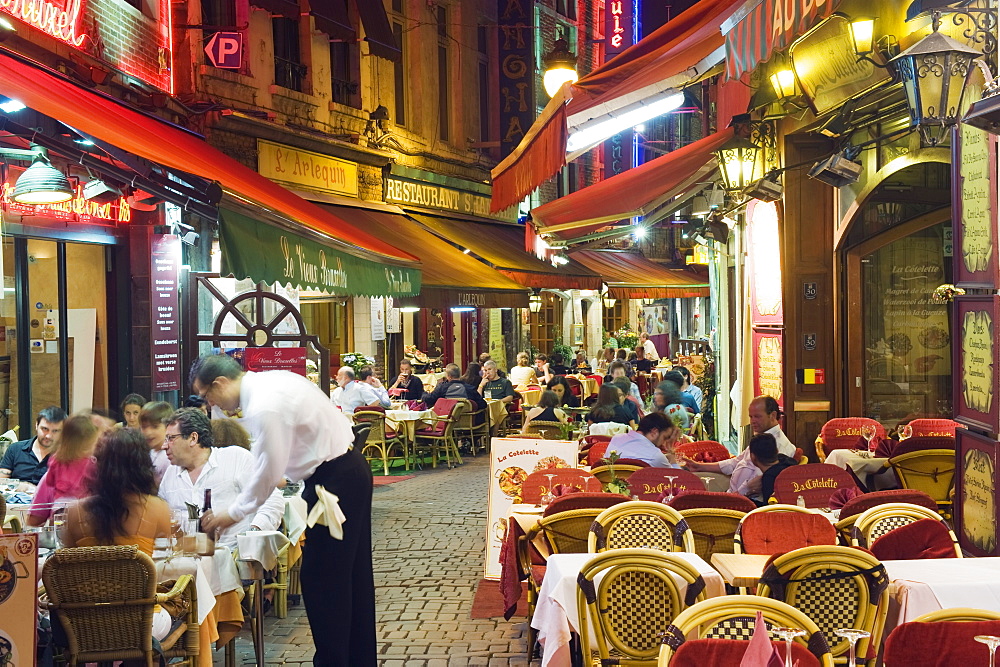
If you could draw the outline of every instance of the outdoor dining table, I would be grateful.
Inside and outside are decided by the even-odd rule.
[[[956,558],[882,561],[889,579],[891,597],[889,614],[886,624],[886,635],[896,625],[913,620],[920,615],[937,610],[955,607],[965,607],[988,610],[1000,613],[1000,557],[983,557],[979,558]]]
[[[402,434],[408,443],[412,443],[414,441],[418,423],[433,420],[435,414],[433,410],[390,409],[385,411],[386,419],[386,425],[390,428]]]
[[[501,423],[507,415],[507,404],[498,399],[485,399],[487,404],[487,412],[488,426],[491,430],[494,425]]]
[[[540,400],[542,391],[542,389],[536,387],[532,388],[514,388],[520,394],[522,401],[522,407],[527,406],[536,406]]]
[[[751,589],[755,589],[770,556],[753,554],[713,553],[711,563],[727,583],[735,587]]]
[[[531,624],[538,632],[538,639],[542,647],[542,667],[562,667],[571,665],[570,637],[572,633],[580,633],[577,602],[577,578],[584,565],[597,554],[575,553],[571,554],[554,554],[548,557],[546,570]],[[724,581],[718,572],[696,554],[683,552],[675,552],[671,554],[683,558],[700,572],[704,580],[706,597],[714,597],[725,595]],[[687,586],[679,581],[682,597]]]
[[[867,484],[870,478],[873,482],[875,488],[868,489],[872,491],[899,488],[898,482],[894,474],[885,471],[885,464],[889,459],[881,457],[875,457],[865,451],[842,448],[831,451],[824,462],[848,470],[852,470],[858,478]]]

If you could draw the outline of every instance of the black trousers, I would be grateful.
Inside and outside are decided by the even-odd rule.
[[[329,492],[337,495],[346,518],[343,541],[332,538],[328,527],[320,524],[306,529],[300,577],[302,593],[316,651],[313,665],[325,667],[375,667],[377,648],[375,621],[375,591],[372,562],[371,515],[373,482],[370,466],[356,446],[346,454],[321,465],[305,483],[302,496],[311,510],[317,499],[315,487],[320,484]]]

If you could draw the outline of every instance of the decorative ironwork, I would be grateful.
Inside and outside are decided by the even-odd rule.
[[[938,10],[947,12],[950,16],[952,23],[962,30],[962,35],[974,46],[981,46],[985,61],[993,77],[997,76],[998,69],[997,56],[998,45],[997,30],[998,25],[997,4],[994,0],[977,0],[967,6]]]

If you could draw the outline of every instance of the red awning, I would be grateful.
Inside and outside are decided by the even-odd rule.
[[[592,117],[600,116],[610,112],[615,100],[628,97],[632,101],[641,100],[645,91],[652,95],[686,84],[699,73],[690,71],[715,53],[719,53],[718,62],[722,61],[724,39],[719,28],[723,21],[739,9],[745,0],[702,0],[574,84],[563,87],[563,96],[557,95],[528,132],[518,147],[493,170],[493,211],[502,210],[520,201],[549,177],[565,162],[567,130]]]
[[[613,250],[589,250],[572,252],[571,257],[601,275],[608,286],[610,296],[618,299],[707,297],[710,293],[708,279],[687,269],[670,269],[648,259],[639,253]]]
[[[560,233],[564,238],[581,235],[608,223],[641,215],[646,215],[702,181],[716,166],[714,152],[733,137],[733,128],[728,128],[629,170],[533,209],[532,218],[539,232]]]
[[[55,119],[79,131],[133,154],[175,170],[219,182],[224,189],[238,196],[252,200],[262,207],[330,237],[333,243],[340,243],[389,258],[417,261],[415,256],[399,249],[369,233],[346,224],[334,215],[301,198],[219,151],[200,138],[155,118],[131,109],[109,97],[87,90],[45,70],[0,51],[0,93],[16,99],[35,111]]]

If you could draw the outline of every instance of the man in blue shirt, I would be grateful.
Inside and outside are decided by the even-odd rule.
[[[610,441],[607,454],[614,452],[618,454],[619,459],[636,459],[648,463],[651,467],[670,468],[681,467],[668,459],[667,454],[672,454],[674,445],[681,434],[680,430],[669,417],[660,412],[653,412],[646,415],[640,420],[636,431],[615,435]]]
[[[689,408],[695,415],[701,412],[701,406],[691,394],[681,391],[685,383],[684,377],[678,370],[672,370],[663,375],[663,381],[673,382],[681,393],[681,403],[685,408]]]
[[[390,407],[391,403],[387,395],[383,399],[371,385],[357,381],[353,367],[345,366],[339,369],[336,378],[340,391],[334,390],[332,398],[334,403],[339,406],[344,413],[352,414],[358,409],[370,406],[380,405],[384,408]]]
[[[52,406],[41,410],[36,419],[36,437],[12,443],[8,448],[0,462],[0,478],[11,478],[37,485],[41,478],[46,473],[49,455],[58,443],[66,413],[60,407]]]

